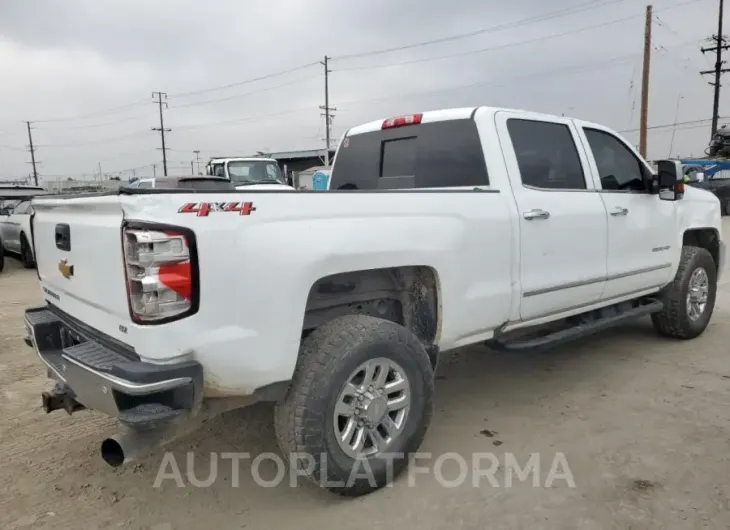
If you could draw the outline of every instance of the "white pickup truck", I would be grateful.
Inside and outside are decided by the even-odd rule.
[[[554,346],[647,314],[660,335],[689,340],[703,333],[712,315],[718,279],[725,257],[718,198],[709,193],[682,185],[679,162],[661,161],[656,175],[627,142],[606,127],[583,121],[527,112],[481,107],[438,111],[386,119],[352,128],[342,137],[327,191],[122,190],[119,194],[34,200],[33,232],[38,274],[46,305],[25,311],[28,339],[57,385],[42,396],[45,411],[91,409],[116,417],[128,430],[101,443],[102,458],[114,467],[131,460],[197,426],[213,414],[259,400],[276,401],[275,426],[282,452],[299,455],[298,470],[341,495],[360,495],[383,486],[405,469],[409,456],[421,446],[431,418],[435,369],[440,352],[484,341],[503,352]]]

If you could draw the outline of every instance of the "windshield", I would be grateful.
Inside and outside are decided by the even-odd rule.
[[[0,199],[0,210],[11,210],[15,208],[21,201],[21,199]]]
[[[278,165],[276,162],[268,161],[230,161],[228,164],[228,171],[229,177],[234,185],[241,185],[263,183],[274,183],[283,184],[285,183]]]

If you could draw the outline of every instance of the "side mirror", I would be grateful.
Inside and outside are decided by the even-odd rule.
[[[680,199],[683,194],[682,187],[677,185],[682,181],[683,172],[681,162],[676,160],[662,160],[657,163],[657,172],[656,181],[660,200],[669,200],[674,201]]]

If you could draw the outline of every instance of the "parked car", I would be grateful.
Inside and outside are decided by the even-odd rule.
[[[348,130],[339,144],[326,191],[315,193],[223,190],[219,192],[123,188],[117,196],[37,198],[34,222],[37,264],[45,305],[25,311],[28,339],[58,386],[42,395],[45,411],[91,409],[117,418],[129,430],[102,441],[100,454],[109,465],[119,466],[195,428],[216,413],[260,401],[276,401],[273,423],[282,452],[303,457],[298,471],[341,495],[361,495],[383,486],[405,470],[409,458],[421,445],[432,417],[435,369],[441,352],[484,341],[504,352],[552,347],[648,314],[660,335],[687,340],[701,335],[710,321],[726,254],[718,198],[706,191],[684,186],[679,161],[660,161],[655,174],[629,143],[611,129],[594,123],[536,113],[481,107],[435,111],[370,122]]]
[[[682,164],[686,182],[695,187],[707,190],[717,196],[721,204],[721,210],[723,215],[730,215],[730,160],[724,159],[684,159],[680,161]]]
[[[4,254],[7,253],[19,257],[25,268],[32,268],[34,264],[34,257],[32,237],[30,226],[30,218],[32,211],[31,201],[34,196],[48,194],[43,188],[30,186],[0,186],[0,273],[4,267]]]
[[[229,179],[238,189],[259,190],[290,190],[295,188],[287,184],[276,159],[257,157],[229,157],[227,158],[215,158],[210,160],[206,167],[207,175]]]

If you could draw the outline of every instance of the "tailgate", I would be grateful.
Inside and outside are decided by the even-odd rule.
[[[76,319],[104,333],[120,339],[124,338],[119,327],[130,320],[126,289],[121,233],[123,212],[117,195],[76,198],[45,198],[34,201],[33,235],[36,261],[44,298],[51,304]]]

